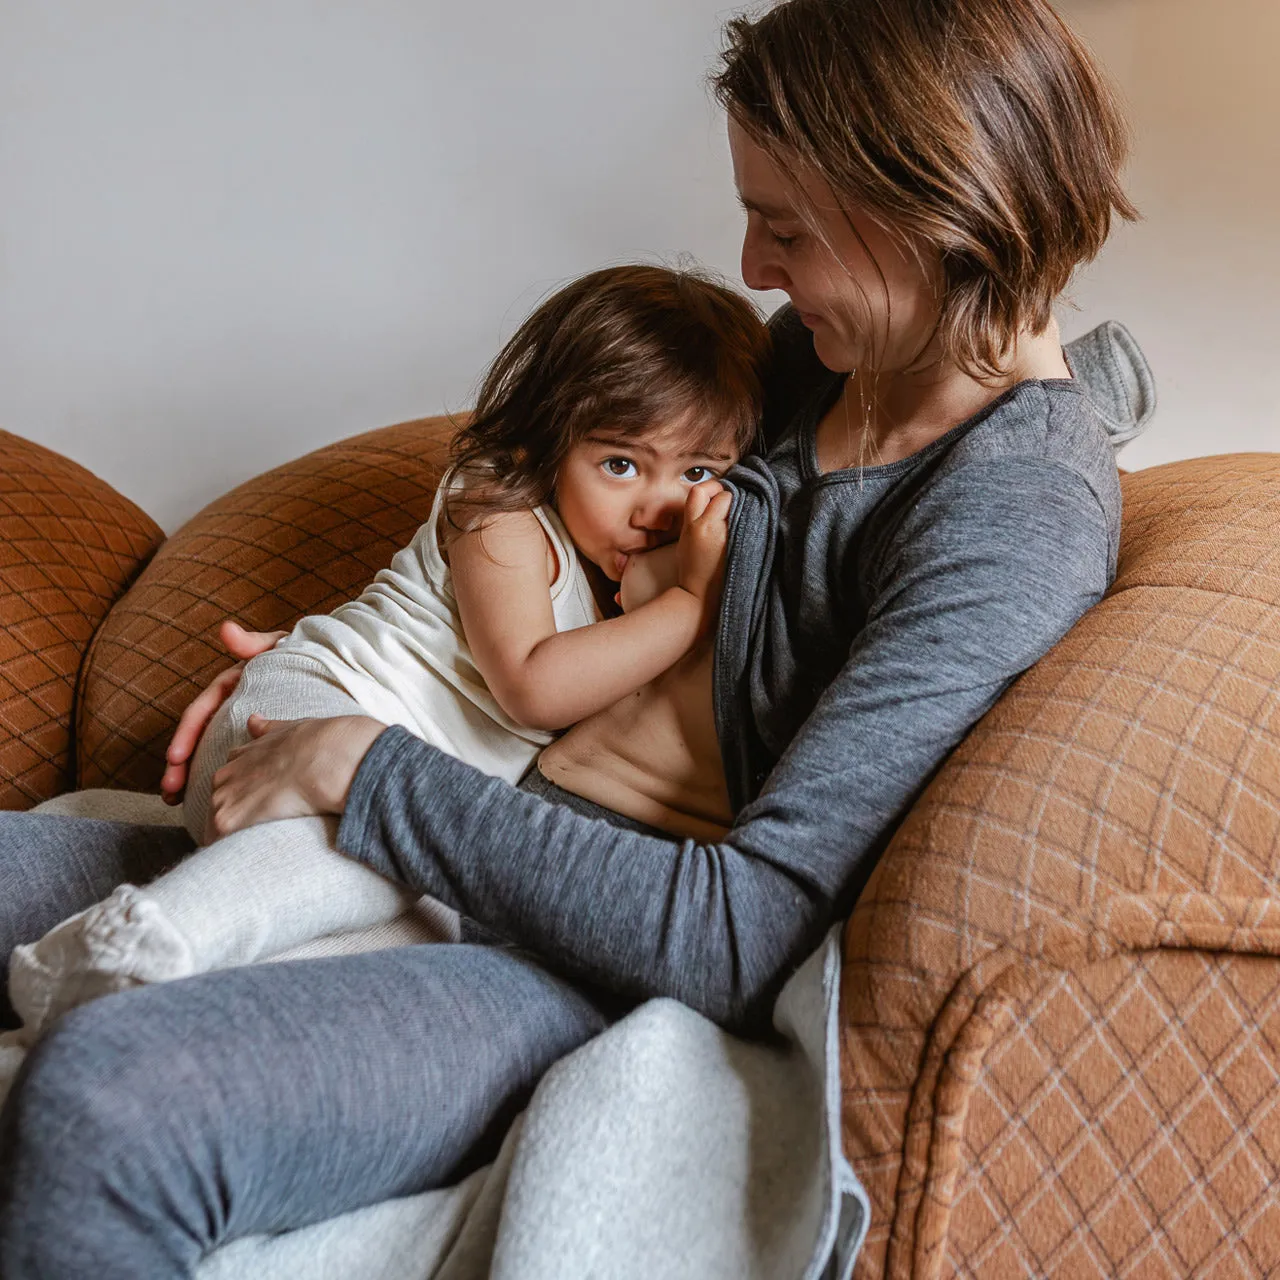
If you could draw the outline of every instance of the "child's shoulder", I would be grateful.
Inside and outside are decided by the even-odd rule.
[[[461,567],[463,572],[527,572],[540,564],[546,567],[549,585],[555,578],[558,570],[558,560],[546,523],[534,508],[519,508],[514,510],[490,512],[470,523],[461,526],[441,520],[439,531],[441,550],[455,576]]]
[[[543,526],[534,508],[523,508],[468,514],[464,508],[459,519],[445,519],[440,522],[441,538],[452,542],[464,538],[528,538],[536,541],[542,534]]]

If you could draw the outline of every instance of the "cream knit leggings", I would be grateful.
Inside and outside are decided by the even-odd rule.
[[[248,663],[234,692],[220,707],[202,735],[192,762],[184,797],[183,818],[189,832],[199,845],[206,845],[205,828],[210,806],[213,774],[225,763],[231,750],[251,740],[246,725],[251,714],[258,713],[269,719],[283,720],[365,714],[360,706],[315,659],[274,648]]]
[[[457,914],[437,902],[390,882],[335,850],[337,818],[287,819],[257,826],[206,845],[204,838],[214,773],[224,764],[231,749],[250,740],[246,722],[253,712],[277,720],[364,714],[362,707],[313,658],[273,649],[249,662],[237,688],[215,715],[197,748],[184,801],[184,823],[203,849],[149,887],[152,897],[167,905],[202,936],[209,933],[206,917],[221,940],[203,942],[205,961],[198,970],[244,963],[298,947],[329,935],[389,924],[409,911],[429,926],[444,940],[457,938]],[[305,954],[330,953],[331,947],[310,947]],[[237,895],[251,900],[250,904],[232,902]]]

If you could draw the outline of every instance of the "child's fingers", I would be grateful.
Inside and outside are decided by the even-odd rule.
[[[700,514],[693,522],[694,526],[721,534],[726,533],[728,518],[732,504],[732,493],[722,489],[709,498]]]
[[[712,481],[706,481],[692,487],[687,495],[684,516],[685,522],[695,522],[701,518],[709,504],[721,493],[726,492],[718,482]]]
[[[704,487],[700,485],[692,487],[686,497],[681,531],[694,525],[706,507],[708,499],[699,492]]]
[[[703,514],[703,519],[707,520],[726,521],[731,510],[732,504],[732,494],[727,490],[722,488],[712,498]]]

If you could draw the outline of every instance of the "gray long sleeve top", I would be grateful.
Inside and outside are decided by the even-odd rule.
[[[729,473],[735,496],[714,670],[715,716],[736,823],[713,844],[638,834],[520,792],[391,727],[376,740],[355,776],[338,836],[339,848],[383,874],[438,897],[566,975],[633,999],[671,995],[731,1028],[763,1030],[778,990],[838,916],[848,912],[896,824],[947,755],[1015,677],[1041,657],[1106,590],[1115,574],[1121,498],[1110,436],[1130,438],[1149,416],[1150,374],[1125,330],[1109,325],[1068,348],[1077,380],[1025,381],[915,455],[886,465],[818,474],[815,429],[842,381],[817,363],[807,334],[786,315],[775,324],[775,357],[764,427],[772,448]]]

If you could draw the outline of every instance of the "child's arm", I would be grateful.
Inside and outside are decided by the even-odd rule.
[[[607,707],[646,684],[688,652],[708,624],[717,602],[719,578],[726,542],[730,493],[710,483],[691,489],[679,543],[679,582],[628,614],[558,634],[550,602],[547,540],[532,512],[505,513],[488,521],[482,531],[460,533],[448,547],[454,588],[465,634],[477,667],[500,706],[513,719],[529,728],[560,729]]]

